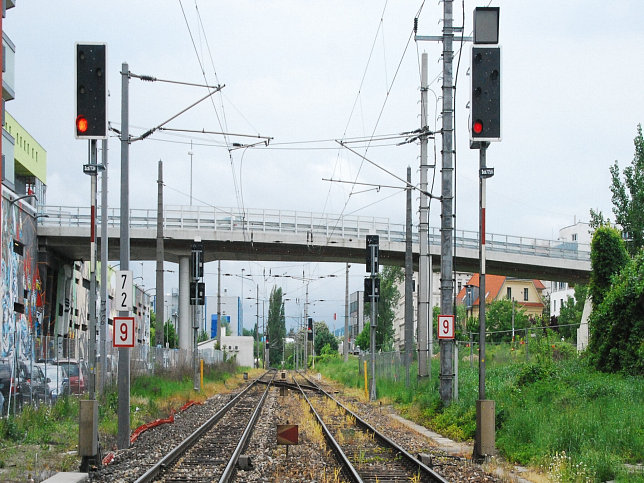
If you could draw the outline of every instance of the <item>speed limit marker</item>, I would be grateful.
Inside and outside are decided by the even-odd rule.
[[[114,330],[113,337],[113,347],[134,347],[134,330],[135,326],[134,317],[114,317],[114,321],[113,326]]]
[[[438,315],[438,339],[454,339],[454,315]]]

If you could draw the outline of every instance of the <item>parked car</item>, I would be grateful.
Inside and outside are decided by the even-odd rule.
[[[74,359],[59,359],[54,362],[62,369],[63,377],[67,378],[67,382],[63,381],[63,390],[68,387],[71,394],[83,394],[87,389],[88,378],[89,376],[88,369],[85,361]]]
[[[37,405],[45,401],[47,390],[47,382],[41,369],[36,364],[29,361],[19,361],[18,368],[18,375],[20,391],[23,403]]]
[[[64,374],[63,370],[60,366],[49,363],[36,363],[35,365],[39,367],[44,374],[47,385],[46,403],[55,403],[59,396],[63,395],[68,385],[68,380]]]
[[[34,365],[33,368],[30,361],[18,361],[15,371],[13,359],[4,359],[0,361],[0,390],[3,396],[4,402],[1,413],[5,414],[10,404],[19,409],[25,404],[38,404],[44,401],[46,393],[46,381],[40,369]]]
[[[17,379],[12,371],[12,367],[13,365],[10,360],[0,360],[0,391],[3,396],[3,405],[1,409],[2,415],[6,414],[8,406],[10,402],[9,399],[14,396],[21,402],[18,392],[18,388]],[[13,399],[10,404],[14,404]]]

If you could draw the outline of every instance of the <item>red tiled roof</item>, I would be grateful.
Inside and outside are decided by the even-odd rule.
[[[505,276],[494,275],[486,274],[485,278],[486,300],[495,300],[498,294],[506,280]],[[478,287],[480,282],[478,272],[470,278],[466,285],[472,285]],[[463,301],[466,294],[466,288],[463,286],[457,297],[457,301]],[[479,305],[479,299],[477,298],[473,303],[473,305]]]

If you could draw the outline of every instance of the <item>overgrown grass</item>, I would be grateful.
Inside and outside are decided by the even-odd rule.
[[[185,367],[170,371],[157,370],[154,374],[143,374],[132,378],[130,386],[130,429],[135,429],[141,425],[156,419],[168,417],[172,409],[177,409],[190,400],[200,402],[221,391],[227,380],[243,370],[230,363],[204,365],[204,390],[198,392],[194,390],[193,372],[191,367]],[[106,389],[99,405],[99,432],[107,435],[116,436],[118,429],[117,415],[118,411],[118,389],[115,385]]]
[[[624,463],[642,464],[644,460],[644,378],[600,373],[589,366],[584,359],[572,354],[566,346],[547,340],[539,346],[534,342],[529,350],[540,356],[528,364],[521,353],[508,355],[508,348],[496,348],[496,354],[506,353],[489,367],[486,374],[486,397],[496,402],[496,445],[500,453],[510,461],[526,465],[539,466],[555,481],[585,481],[590,480],[644,481],[644,475],[626,475]],[[378,397],[391,402],[407,417],[453,439],[469,440],[474,438],[476,426],[476,401],[478,397],[478,364],[471,368],[465,360],[459,367],[459,399],[447,407],[443,406],[438,391],[438,363],[433,361],[431,379],[419,381],[415,376],[417,369],[413,367],[410,387],[405,387],[403,374],[399,375],[398,381],[377,380]],[[346,364],[339,358],[316,364],[316,369],[326,376],[351,387],[364,387],[364,379],[358,375],[358,359],[353,357]],[[501,365],[498,360],[505,357],[507,361]]]

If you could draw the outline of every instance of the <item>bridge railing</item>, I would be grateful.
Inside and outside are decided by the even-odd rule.
[[[331,214],[269,209],[248,209],[244,211],[234,208],[225,208],[202,206],[166,206],[164,210],[164,229],[207,230],[245,232],[277,232],[285,234],[305,234],[310,242],[316,244],[325,244],[334,238],[352,238],[363,239],[369,234],[379,234],[382,241],[405,242],[405,227],[403,223],[391,223],[388,218],[350,215],[343,216]],[[523,255],[531,255],[576,260],[590,260],[590,248],[588,244],[491,233],[486,233],[487,250]],[[68,227],[89,226],[91,222],[90,209],[86,207],[44,206],[40,213],[47,216],[38,218],[39,225]],[[156,229],[156,209],[130,209],[130,228]],[[478,231],[456,230],[455,235],[455,247],[479,250]],[[108,213],[108,227],[118,227],[120,223],[120,212],[118,208],[109,208]],[[429,245],[441,246],[440,228],[436,227],[429,227]],[[412,229],[412,241],[416,243],[420,240],[416,225]],[[100,224],[100,213],[97,220]]]

